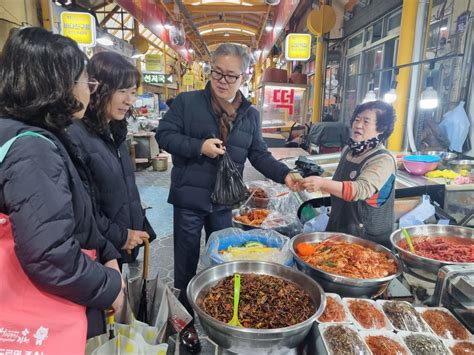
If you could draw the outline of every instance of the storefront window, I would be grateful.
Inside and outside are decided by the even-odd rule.
[[[343,120],[348,122],[353,111],[358,103],[358,80],[359,76],[356,75],[359,73],[360,55],[355,55],[357,56],[352,57],[347,60],[346,73],[346,79],[344,97],[344,103]]]
[[[365,52],[363,56],[363,60],[362,73],[368,73],[382,68],[383,52],[383,46],[378,46]],[[380,97],[380,83],[381,72],[370,74],[370,76],[365,74],[362,78],[362,85],[361,87],[362,91],[360,99],[362,99],[366,92],[368,91],[370,82],[374,84],[374,90],[377,96]]]
[[[356,46],[361,44],[363,40],[363,32],[360,32],[360,33],[356,35],[350,39],[349,38],[348,47],[351,48],[356,47]]]
[[[371,42],[373,43],[379,40],[383,37],[383,22],[382,20],[377,22],[372,26],[372,35]]]
[[[387,32],[389,32],[400,27],[401,21],[401,12],[397,12],[397,13],[389,17],[387,23]]]

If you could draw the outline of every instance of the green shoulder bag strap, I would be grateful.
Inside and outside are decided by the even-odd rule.
[[[17,136],[13,137],[6,142],[3,146],[0,146],[0,165],[4,160],[14,142],[19,138],[28,136],[37,137],[44,139],[48,141],[55,146],[57,145],[53,142],[53,141],[46,137],[38,133],[30,131],[29,131],[18,134]]]

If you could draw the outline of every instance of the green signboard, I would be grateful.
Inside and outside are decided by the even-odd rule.
[[[172,75],[164,74],[144,73],[143,74],[143,82],[147,84],[157,85],[158,84],[169,84],[173,83],[173,77]]]

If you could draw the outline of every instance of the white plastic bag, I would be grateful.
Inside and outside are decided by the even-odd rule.
[[[319,215],[310,220],[304,224],[303,231],[304,233],[319,232],[324,232],[326,229],[329,220],[328,209],[327,207],[323,206],[319,208]]]
[[[105,355],[122,354],[145,355],[166,355],[168,344],[151,345],[147,343],[141,335],[132,329],[129,329],[128,334],[130,336],[125,336],[119,333],[115,338],[107,341],[91,352],[91,355]]]
[[[449,149],[458,152],[462,152],[462,148],[465,141],[469,133],[470,122],[468,117],[464,109],[464,103],[462,100],[453,110],[448,112],[444,114],[443,119],[439,126],[443,130],[450,142]]]
[[[289,250],[289,238],[272,230],[255,229],[246,231],[236,228],[229,228],[212,233],[207,243],[205,252],[203,254],[202,261],[205,266],[209,266],[219,264],[227,261],[238,260],[258,260],[275,262],[289,266],[293,266],[293,258]],[[266,253],[250,253],[227,257],[223,255],[222,251],[226,250],[230,247],[240,247],[249,242],[256,242],[261,243],[271,248],[277,248],[277,250]]]
[[[401,217],[400,216],[399,224],[400,228],[412,226],[417,225],[423,225],[425,220],[431,217],[435,214],[435,207],[430,203],[430,199],[428,195],[423,195],[421,203],[411,211]]]

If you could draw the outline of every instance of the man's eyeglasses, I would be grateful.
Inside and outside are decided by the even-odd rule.
[[[232,84],[236,83],[236,82],[242,74],[236,75],[234,75],[224,74],[214,70],[211,70],[211,76],[214,80],[218,81],[224,78],[224,79],[228,84]]]
[[[95,93],[98,87],[99,83],[99,82],[95,80],[93,81],[75,81],[76,84],[80,83],[85,84],[87,84],[89,89],[90,93],[91,94]]]

